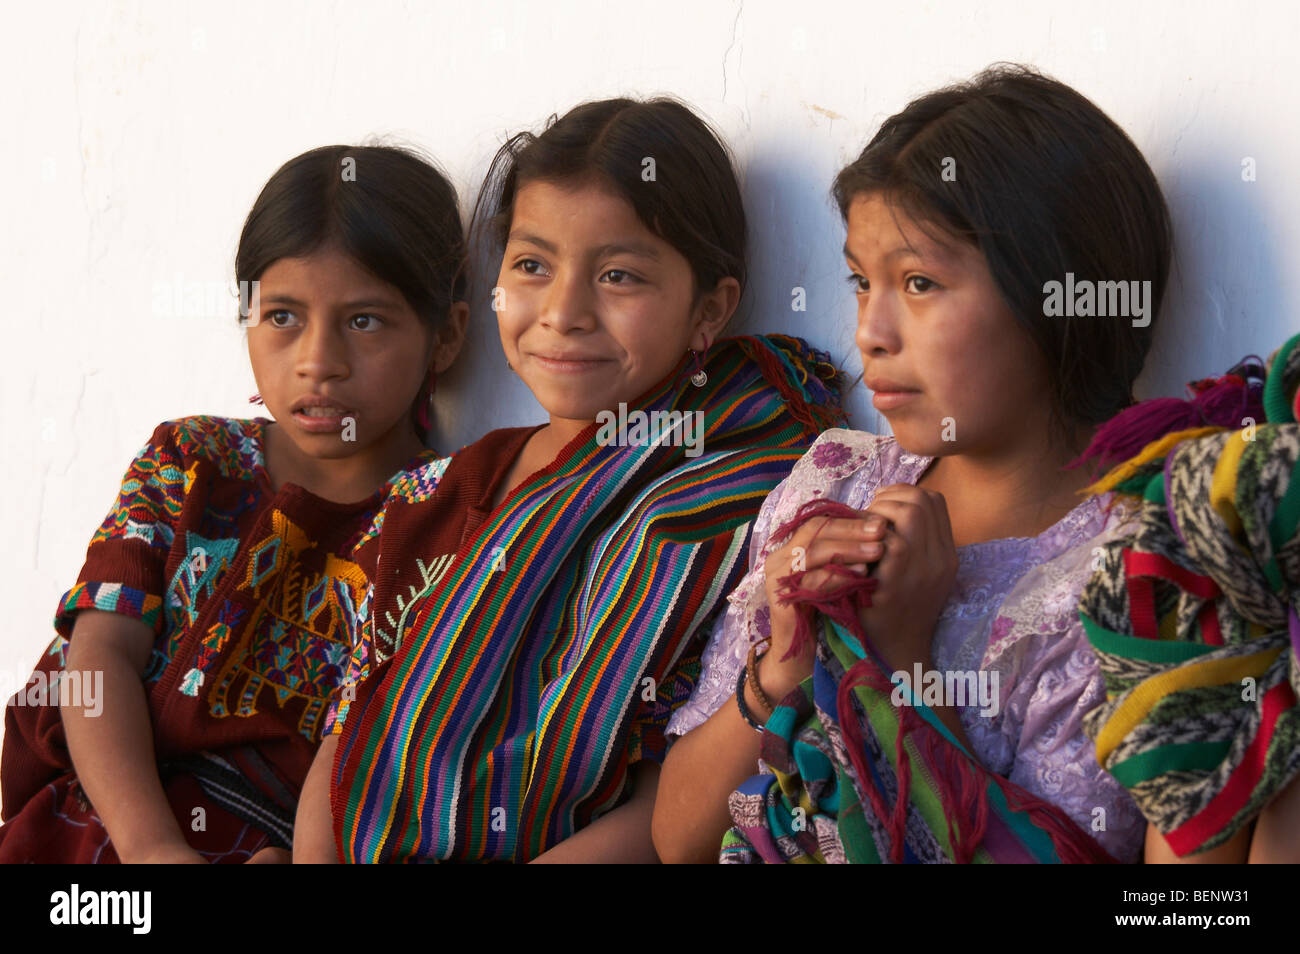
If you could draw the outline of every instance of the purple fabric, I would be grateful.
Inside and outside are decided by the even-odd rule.
[[[1095,750],[1082,731],[1082,716],[1105,700],[1103,680],[1077,614],[1078,597],[1091,572],[1098,547],[1122,532],[1131,514],[1110,495],[1086,500],[1039,536],[992,540],[958,548],[958,572],[951,595],[941,612],[931,646],[935,669],[998,673],[997,712],[982,716],[979,704],[961,707],[959,715],[975,756],[989,768],[1035,794],[1062,807],[1116,858],[1131,862],[1140,856],[1146,824],[1127,792],[1096,764]],[[750,571],[730,596],[704,653],[701,677],[692,696],[671,718],[666,732],[680,736],[700,724],[730,700],[751,643],[765,638],[769,627],[763,568],[771,531],[788,520],[808,499],[832,498],[862,510],[881,486],[915,482],[933,459],[905,452],[893,438],[837,428],[823,433],[782,484],[770,494],[756,520],[751,543]]]

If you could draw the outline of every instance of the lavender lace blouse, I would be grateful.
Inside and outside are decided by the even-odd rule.
[[[995,715],[981,715],[979,704],[959,708],[960,721],[976,756],[988,768],[1063,809],[1119,861],[1137,861],[1143,845],[1145,822],[1129,794],[1100,766],[1082,728],[1082,716],[1104,700],[1104,683],[1076,611],[1080,592],[1091,574],[1095,549],[1126,530],[1132,512],[1107,496],[1087,499],[1037,537],[999,539],[958,547],[959,565],[952,594],[941,613],[932,644],[932,665],[938,671],[997,671],[999,704]],[[750,549],[750,571],[728,598],[729,606],[717,621],[704,654],[702,673],[690,700],[671,717],[666,733],[679,737],[706,720],[731,698],[751,643],[766,638],[770,629],[764,582],[764,563],[772,530],[792,518],[803,503],[816,498],[835,499],[857,509],[866,508],[880,487],[919,480],[932,458],[906,453],[894,438],[845,429],[824,432],[764,504],[755,522]]]

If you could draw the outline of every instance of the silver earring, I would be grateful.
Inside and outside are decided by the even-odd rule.
[[[708,377],[702,366],[699,353],[693,350],[691,354],[695,357],[696,371],[691,377],[692,384],[698,388],[704,387],[707,383]]]

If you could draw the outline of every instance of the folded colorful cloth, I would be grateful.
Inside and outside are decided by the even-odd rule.
[[[1140,809],[1180,857],[1202,852],[1228,841],[1254,818],[1300,771],[1300,665],[1300,406],[1300,334],[1273,355],[1261,395],[1266,421],[1247,419],[1179,430],[1154,440],[1088,490],[1098,493],[1109,491],[1141,498],[1137,531],[1100,549],[1099,568],[1082,594],[1079,611],[1107,682],[1107,701],[1085,718],[1085,730],[1096,745],[1098,762],[1132,793]]]

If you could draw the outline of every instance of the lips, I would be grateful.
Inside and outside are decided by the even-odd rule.
[[[920,393],[919,389],[909,387],[902,383],[886,378],[871,378],[864,381],[867,387],[873,392],[872,403],[877,410],[884,411],[896,408],[911,401]]]
[[[547,370],[565,373],[584,372],[592,370],[611,359],[593,355],[576,353],[556,352],[554,353],[532,353],[531,357]]]
[[[871,390],[878,393],[916,393],[920,390],[886,378],[873,378],[864,380],[864,384]]]
[[[344,419],[353,416],[353,412],[330,398],[318,395],[310,395],[297,399],[291,406],[291,416],[301,429],[313,433],[326,433],[336,431],[343,427]]]
[[[291,406],[291,413],[312,417],[340,417],[348,413],[349,409],[333,400],[322,396],[312,395],[297,399]]]

